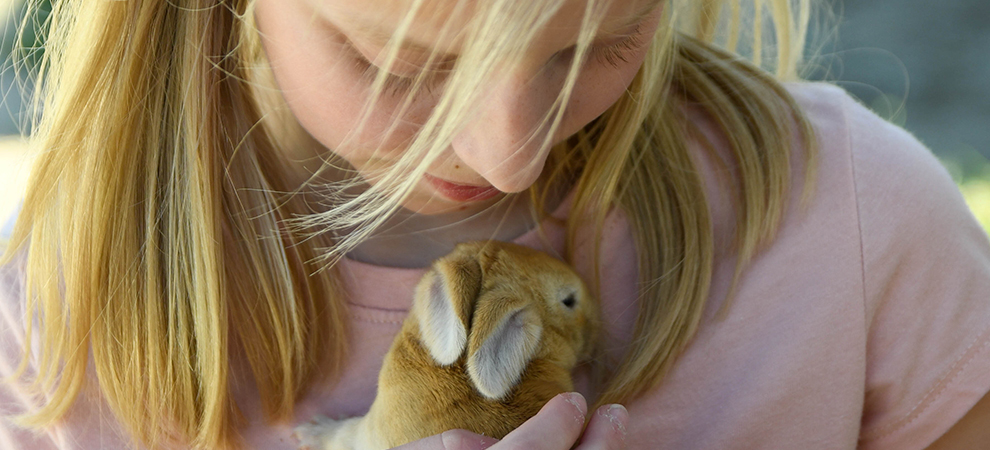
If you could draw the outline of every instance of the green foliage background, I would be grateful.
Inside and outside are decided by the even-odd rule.
[[[990,161],[974,151],[970,154],[964,154],[951,159],[943,158],[942,161],[952,174],[973,214],[990,235]]]

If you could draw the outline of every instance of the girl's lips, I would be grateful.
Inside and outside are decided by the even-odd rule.
[[[498,195],[502,192],[491,186],[478,186],[457,184],[432,176],[428,174],[424,174],[424,179],[442,195],[454,201],[463,202],[480,201],[489,199]]]

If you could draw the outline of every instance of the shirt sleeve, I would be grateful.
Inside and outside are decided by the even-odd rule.
[[[887,123],[847,97],[849,137],[859,217],[865,306],[867,373],[860,443],[862,449],[899,449],[924,448],[946,432],[990,390],[990,245],[985,231],[978,225],[949,175],[929,151],[906,131]]]

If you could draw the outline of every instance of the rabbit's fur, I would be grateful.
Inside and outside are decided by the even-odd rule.
[[[538,251],[512,244],[492,242],[462,243],[451,253],[435,262],[417,286],[412,308],[384,360],[379,379],[377,395],[366,416],[338,421],[324,419],[296,428],[303,447],[339,450],[387,449],[451,429],[464,429],[499,439],[537,413],[546,402],[559,393],[573,390],[571,371],[580,360],[590,357],[598,329],[598,304],[579,277],[567,264]]]

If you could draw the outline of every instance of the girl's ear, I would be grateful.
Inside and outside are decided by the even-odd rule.
[[[475,323],[472,329],[472,344],[467,363],[468,374],[478,390],[487,398],[496,400],[505,396],[513,386],[517,384],[524,370],[537,351],[542,332],[542,325],[539,314],[531,307],[525,307],[488,315],[486,311],[477,311],[475,315]],[[482,340],[480,345],[475,346],[476,336]]]
[[[465,349],[470,316],[481,286],[481,269],[474,257],[466,256],[440,259],[420,283],[414,303],[418,320],[422,342],[437,363],[444,366],[456,362]]]

